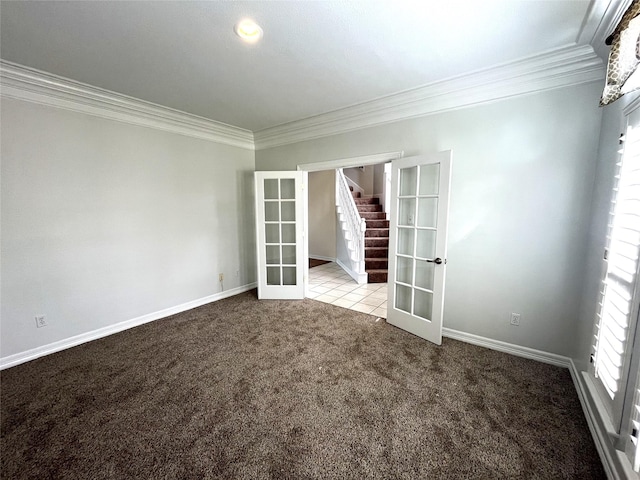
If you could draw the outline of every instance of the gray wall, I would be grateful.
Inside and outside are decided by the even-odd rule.
[[[309,187],[308,191],[309,198],[308,203],[309,207],[309,257],[321,257],[336,258],[336,216],[335,193],[335,169],[326,171],[310,172],[308,176]]]
[[[296,165],[391,151],[404,150],[406,156],[449,149],[453,149],[453,163],[448,264],[444,323],[445,327],[515,344],[573,357],[581,346],[576,338],[590,222],[591,197],[595,171],[601,115],[598,105],[600,82],[550,91],[471,108],[429,116],[264,150],[256,151],[256,170],[296,170]],[[509,312],[522,313],[521,325],[516,328],[509,325]]]
[[[2,240],[1,291],[1,353],[4,357],[221,292],[217,273],[225,273],[224,290],[255,282],[255,247],[253,193],[254,152],[207,141],[24,102],[2,98],[1,189]],[[50,325],[36,330],[34,319],[36,314],[45,314]]]

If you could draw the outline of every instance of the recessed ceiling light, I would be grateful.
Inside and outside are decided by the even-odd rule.
[[[258,41],[263,35],[263,31],[261,27],[253,21],[248,19],[245,19],[236,24],[234,28],[235,33],[241,38],[247,42],[254,43]]]

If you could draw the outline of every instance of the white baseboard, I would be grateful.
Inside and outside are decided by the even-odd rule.
[[[313,254],[309,254],[309,258],[311,259],[322,260],[333,262],[335,262],[337,261],[335,257],[331,257],[320,255]]]
[[[0,358],[0,371],[35,359],[50,354],[116,333],[204,305],[248,291],[257,287],[257,283],[251,283],[182,304],[111,325],[55,342],[23,352]]]
[[[571,358],[551,353],[496,340],[476,335],[447,328],[443,328],[443,336],[475,345],[495,350],[557,366],[570,368]]]
[[[596,412],[590,398],[593,398],[586,383],[585,373],[579,372],[572,359],[570,361],[569,370],[591,434],[608,479],[617,480],[624,480],[619,474],[609,446],[609,440],[607,430],[602,426],[602,422],[598,421]]]
[[[336,263],[347,273],[359,284],[366,284],[368,280],[368,275],[366,272],[361,274],[354,271],[349,267],[343,263],[340,259],[335,259]]]

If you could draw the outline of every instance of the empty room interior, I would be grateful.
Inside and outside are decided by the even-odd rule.
[[[636,335],[639,311],[640,193],[640,0],[267,1],[0,1],[0,346],[1,470],[3,478],[592,478],[640,478],[640,335]]]

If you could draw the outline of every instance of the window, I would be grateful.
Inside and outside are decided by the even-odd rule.
[[[638,358],[632,358],[633,347],[637,322],[639,297],[637,284],[640,249],[640,108],[629,115],[627,131],[621,138],[622,154],[616,169],[615,181],[611,204],[610,217],[605,255],[606,263],[606,273],[603,281],[592,357],[593,365],[593,375],[597,378],[604,402],[607,407],[610,418],[618,433],[634,434],[625,448],[636,471],[639,466],[637,438],[640,427],[640,394],[636,393],[638,386]]]
[[[634,393],[632,406],[630,416],[629,431],[627,433],[626,453],[635,472],[640,472],[640,453],[638,433],[640,430],[640,387],[640,374],[636,375],[635,384],[636,388]]]

